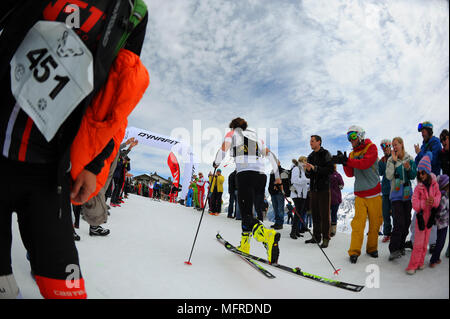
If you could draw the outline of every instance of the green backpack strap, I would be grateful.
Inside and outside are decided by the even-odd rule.
[[[124,26],[125,30],[119,42],[114,55],[117,55],[120,49],[124,47],[128,38],[135,28],[141,22],[145,16],[147,12],[147,6],[143,0],[129,0],[131,8],[131,12],[130,16],[127,21],[124,22]]]

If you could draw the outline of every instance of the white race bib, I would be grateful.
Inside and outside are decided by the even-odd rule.
[[[61,125],[76,107],[93,89],[93,58],[90,51],[73,30],[63,23],[46,21],[38,21],[30,30],[16,52],[11,61],[11,90],[17,102],[21,107],[33,120],[36,126],[48,141],[52,139]]]

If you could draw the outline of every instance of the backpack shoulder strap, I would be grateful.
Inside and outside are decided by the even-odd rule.
[[[143,0],[128,0],[131,8],[130,15],[127,20],[123,21],[124,27],[124,32],[117,46],[115,54],[117,55],[118,51],[124,47],[126,42],[128,38],[132,32],[136,27],[144,18],[147,12],[147,6]]]

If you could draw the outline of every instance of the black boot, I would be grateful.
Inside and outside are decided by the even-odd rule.
[[[358,255],[351,255],[350,257],[350,261],[352,264],[356,264],[358,257]]]

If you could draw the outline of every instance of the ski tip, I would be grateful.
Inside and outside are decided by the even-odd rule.
[[[187,265],[192,265],[192,263],[188,261],[183,262]]]

